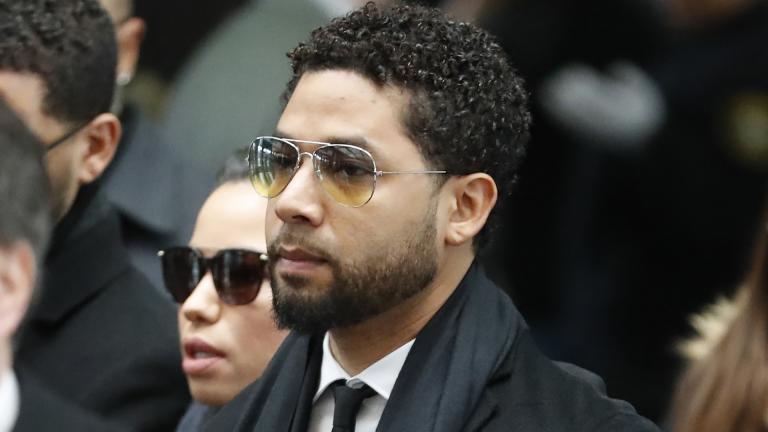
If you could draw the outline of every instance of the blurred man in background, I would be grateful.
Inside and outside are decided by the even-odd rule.
[[[99,178],[113,158],[121,132],[120,121],[110,113],[117,63],[114,29],[109,16],[96,0],[50,0],[34,2],[23,0],[0,0],[0,97],[14,109],[44,145],[56,225],[50,249],[45,260],[46,278],[40,302],[31,312],[16,353],[16,363],[33,372],[47,387],[87,410],[130,427],[146,431],[170,431],[190,400],[180,368],[173,306],[132,266],[122,241],[118,216],[100,192]]]

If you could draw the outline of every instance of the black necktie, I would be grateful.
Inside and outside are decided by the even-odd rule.
[[[335,383],[333,388],[335,404],[334,411],[332,432],[355,432],[356,418],[361,406],[363,400],[377,394],[373,389],[366,385],[356,389],[347,386],[344,380],[340,380]]]

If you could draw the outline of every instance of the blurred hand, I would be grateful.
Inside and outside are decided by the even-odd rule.
[[[618,150],[629,150],[645,143],[658,129],[664,121],[666,113],[663,96],[653,80],[640,68],[628,62],[618,62],[611,65],[606,73],[602,73],[589,66],[582,64],[571,64],[559,70],[545,80],[539,91],[541,104],[546,114],[581,141],[614,148]]]

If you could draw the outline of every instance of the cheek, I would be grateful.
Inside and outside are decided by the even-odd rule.
[[[179,332],[180,338],[182,338],[183,340],[184,334],[184,330],[186,327],[187,322],[188,322],[183,313],[181,309],[181,307],[177,306],[177,317]]]
[[[73,157],[68,153],[62,153],[46,158],[46,167],[51,189],[51,198],[55,212],[60,216],[64,213],[74,199],[78,190],[77,173],[77,165]]]
[[[278,218],[276,213],[275,213],[273,204],[275,201],[270,198],[267,208],[265,219],[265,229],[267,245],[269,245],[271,242],[278,234],[283,222]]]
[[[239,348],[237,353],[238,361],[237,367],[248,369],[239,372],[245,375],[253,375],[254,378],[260,375],[288,332],[277,329],[272,313],[272,295],[269,285],[265,283],[257,299],[239,314],[237,327],[231,329],[235,338],[234,342]]]
[[[69,177],[67,173],[69,172],[68,166],[58,157],[46,157],[45,163],[50,185],[53,192],[57,193],[62,187],[66,183],[65,179]]]
[[[425,221],[425,212],[420,205],[403,205],[399,204],[385,205],[367,208],[350,209],[360,212],[356,217],[338,221],[334,228],[340,247],[345,251],[344,255],[355,260],[354,256],[376,255],[403,242],[408,235],[413,232],[414,227],[423,225]]]
[[[245,309],[237,311],[237,316],[233,316],[229,324],[229,328],[233,338],[232,342],[240,362],[249,363],[254,359],[263,356],[264,350],[262,346],[267,336],[274,331],[274,322],[271,315],[271,300],[268,305],[258,301],[256,301],[247,306],[243,306]]]

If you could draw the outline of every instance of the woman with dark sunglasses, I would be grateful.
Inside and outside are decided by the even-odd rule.
[[[238,177],[221,185],[210,195],[200,211],[189,247],[173,247],[160,252],[166,287],[172,296],[180,305],[178,316],[184,370],[192,396],[195,401],[179,425],[178,431],[197,431],[204,419],[218,407],[227,403],[242,389],[260,376],[287,333],[277,329],[271,315],[271,290],[266,269],[266,246],[264,222],[267,200],[258,195],[246,179]]]

